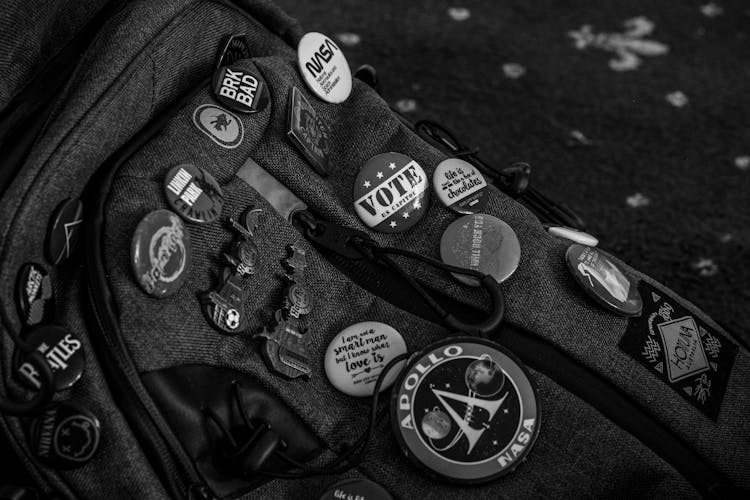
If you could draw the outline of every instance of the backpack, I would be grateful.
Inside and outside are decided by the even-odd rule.
[[[600,249],[584,234],[549,227],[581,225],[574,215],[528,186],[528,168],[518,164],[502,172],[484,163],[436,123],[411,123],[379,97],[371,69],[358,70],[348,93],[339,47],[324,35],[306,35],[296,22],[267,1],[180,0],[160,5],[135,0],[108,16],[73,71],[0,202],[2,242],[2,433],[43,494],[74,498],[322,498],[668,496],[739,497],[749,489],[748,353],[731,334],[681,296]],[[496,268],[477,267],[486,251]],[[458,202],[441,198],[453,188]]]

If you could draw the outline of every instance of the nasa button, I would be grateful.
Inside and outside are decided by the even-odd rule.
[[[529,453],[539,432],[540,410],[537,393],[527,371],[509,351],[490,340],[473,337],[453,337],[434,343],[412,358],[392,392],[390,406],[392,428],[403,451],[411,460],[436,478],[459,484],[478,484],[493,480],[513,471]]]
[[[143,218],[137,227],[132,240],[131,249],[131,264],[138,283],[145,292],[157,298],[167,297],[177,292],[187,278],[191,262],[191,246],[189,234],[180,217],[171,211],[162,209],[151,212]]]
[[[320,500],[392,500],[392,496],[384,489],[379,485],[366,479],[349,479],[336,483],[326,490],[320,498]]]
[[[79,405],[68,400],[50,407],[32,421],[29,430],[29,437],[30,447],[37,457],[48,465],[58,469],[69,469],[81,466],[90,460],[94,455],[99,447],[101,432],[101,427],[98,419],[93,413]]]
[[[50,277],[46,271],[41,265],[34,263],[26,263],[19,270],[16,283],[16,300],[19,313],[22,323],[26,326],[33,326],[49,322],[52,318],[54,311],[54,294]]]
[[[59,391],[71,387],[81,378],[85,364],[85,356],[80,339],[72,333],[61,327],[52,325],[46,325],[35,329],[27,336],[26,341],[45,357],[47,363],[52,370],[54,385],[54,390]],[[25,361],[20,364],[17,370],[20,378],[32,387],[37,388],[42,387],[37,369],[30,363]]]
[[[504,281],[515,272],[520,260],[520,244],[515,232],[507,223],[493,216],[485,214],[472,214],[463,216],[450,224],[442,235],[440,248],[441,258],[444,263],[481,272],[489,275],[499,282]],[[478,279],[469,276],[453,273],[454,278],[470,286],[479,286]]]
[[[50,218],[46,240],[46,251],[49,262],[54,265],[59,264],[69,258],[77,243],[81,228],[81,224],[83,219],[83,205],[79,199],[67,199],[58,206]]]
[[[429,197],[429,193],[426,173],[417,162],[405,155],[398,153],[390,152],[373,156],[359,172],[355,182],[353,193],[355,211],[366,226],[385,233],[396,233],[405,231],[414,226],[426,213]]]
[[[598,245],[599,241],[596,237],[586,232],[567,226],[545,226],[548,233],[559,238],[563,238],[586,246],[595,247]]]
[[[624,316],[637,316],[641,313],[643,306],[642,299],[635,284],[613,263],[601,252],[594,248],[579,244],[575,244],[570,246],[566,252],[566,262],[571,273],[578,284],[585,290],[588,295],[605,308],[614,313]]]
[[[210,223],[220,216],[223,205],[223,192],[217,181],[206,171],[191,164],[182,164],[172,168],[165,177],[164,186],[168,203],[175,211],[188,221],[199,223]]]
[[[266,108],[270,102],[270,95],[268,87],[262,77],[258,74],[238,65],[220,67],[214,74],[213,88],[216,98],[221,104],[234,111],[244,113],[256,113]]]
[[[315,32],[309,32],[302,37],[299,43],[297,52],[299,69],[309,89],[322,100],[334,104],[344,102],[349,96],[352,89],[352,77],[350,69],[344,54],[334,42],[328,36]]]
[[[320,175],[327,176],[330,170],[328,157],[330,149],[331,130],[328,125],[317,113],[299,89],[294,85],[290,91],[289,106],[288,130],[287,134],[290,139]]]
[[[382,370],[391,360],[407,351],[406,345],[400,333],[387,324],[371,321],[366,321],[349,326],[336,335],[328,346],[324,359],[324,367],[327,378],[336,389],[348,395],[359,397],[372,396],[375,384]],[[392,385],[404,361],[386,375],[381,388],[381,392]]]
[[[455,158],[443,160],[436,168],[433,175],[433,188],[441,203],[453,211],[464,214],[468,214],[482,212],[488,201],[487,183],[484,177],[475,166],[463,160]]]

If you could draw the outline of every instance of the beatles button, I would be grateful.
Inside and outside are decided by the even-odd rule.
[[[25,263],[19,271],[16,284],[16,299],[20,317],[25,326],[33,326],[51,321],[54,310],[54,295],[50,277],[46,271],[41,265],[34,263]]]
[[[471,164],[461,159],[451,158],[441,162],[436,168],[433,175],[433,187],[439,199],[443,205],[459,213],[468,214],[482,212],[488,201],[487,184],[482,174]]]
[[[78,467],[89,461],[94,455],[99,447],[101,431],[99,420],[92,412],[70,401],[66,401],[50,407],[32,421],[29,431],[30,447],[38,458],[50,466],[59,469],[66,469]]]
[[[232,65],[238,61],[244,59],[248,59],[252,56],[247,39],[245,34],[235,34],[228,37],[222,47],[216,59],[215,70],[219,70],[222,67]]]
[[[409,365],[392,392],[390,405],[393,430],[404,453],[419,466],[440,479],[463,484],[477,484],[493,480],[514,470],[529,453],[538,435],[540,422],[539,399],[527,371],[509,351],[490,340],[473,337],[454,337],[437,342],[411,358]]]
[[[208,104],[204,104],[197,107],[193,114],[193,120],[198,129],[209,137],[217,144],[226,149],[233,149],[240,145],[243,139],[244,133],[244,128],[242,123],[237,116],[226,110],[218,106]]]
[[[217,181],[207,172],[203,169],[190,164],[182,164],[171,169],[165,178],[164,185],[166,195],[169,205],[179,214],[189,221],[199,223],[210,223],[220,216],[223,205],[223,193]]]
[[[319,500],[392,500],[392,496],[384,489],[379,485],[371,481],[364,479],[348,479],[337,483],[328,488]]]
[[[187,277],[191,262],[191,245],[188,231],[179,217],[171,211],[162,209],[150,213],[143,218],[137,227],[132,240],[131,249],[132,267],[137,280],[142,289],[154,297],[161,298],[174,294],[182,285]]]
[[[440,252],[442,260],[447,264],[478,271],[492,276],[499,282],[504,281],[515,272],[520,260],[520,245],[516,234],[508,224],[498,218],[485,214],[473,214],[464,216],[450,224],[442,236]],[[478,280],[472,277],[455,273],[452,275],[461,282],[471,286],[479,286]]]
[[[407,348],[403,338],[398,331],[384,323],[369,321],[351,325],[336,335],[329,345],[324,358],[324,367],[327,377],[333,386],[345,394],[358,397],[372,396],[375,384],[382,370],[393,358],[406,352]],[[404,362],[393,368],[385,377],[381,389],[384,390],[392,385]]]
[[[58,206],[51,217],[48,228],[46,244],[47,258],[51,264],[56,265],[69,258],[76,245],[81,228],[81,224],[83,219],[83,206],[80,200],[76,199],[67,199]]]
[[[586,232],[567,226],[548,226],[546,228],[549,234],[561,238],[567,239],[580,244],[595,247],[597,246],[599,242],[597,238]]]
[[[353,194],[356,213],[367,226],[381,232],[388,233],[402,232],[414,226],[426,213],[429,196],[426,173],[418,163],[405,155],[391,152],[377,155],[371,158],[360,171],[356,179]]]
[[[643,305],[641,297],[634,283],[614,264],[602,253],[594,248],[578,244],[574,244],[567,249],[566,256],[567,266],[577,282],[595,301],[610,311],[623,316],[637,316],[641,313]]]
[[[26,339],[28,343],[35,347],[37,351],[43,355],[52,370],[55,390],[59,391],[73,386],[81,377],[85,366],[85,357],[81,341],[72,333],[61,327],[50,325],[46,325],[33,330]],[[41,388],[40,375],[34,366],[28,362],[22,362],[18,368],[17,372],[20,378],[35,388]]]
[[[217,70],[214,75],[213,89],[217,99],[221,104],[234,111],[245,113],[256,113],[266,108],[270,102],[270,96],[268,86],[260,75],[247,69],[235,65],[223,67]]]
[[[331,130],[311,105],[299,89],[293,86],[290,92],[289,105],[289,129],[287,133],[290,139],[320,175],[325,176],[329,175],[329,164],[328,157],[330,145]]]
[[[320,33],[311,32],[304,35],[298,44],[298,66],[307,85],[313,93],[323,100],[330,103],[340,103],[346,100],[352,91],[352,78],[350,69],[346,59],[339,47],[328,37]]]

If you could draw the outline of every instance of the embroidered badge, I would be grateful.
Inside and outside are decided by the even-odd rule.
[[[226,149],[233,149],[241,144],[244,134],[244,128],[242,123],[237,116],[226,110],[218,106],[207,104],[197,107],[193,114],[193,119],[197,128],[217,144]]]

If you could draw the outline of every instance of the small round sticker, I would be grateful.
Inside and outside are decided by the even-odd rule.
[[[352,78],[350,69],[344,54],[330,38],[320,33],[311,32],[304,35],[298,44],[298,63],[299,69],[309,89],[321,99],[330,103],[340,103],[346,100],[352,91]]]
[[[83,220],[83,207],[82,202],[78,199],[69,199],[62,202],[56,209],[51,218],[49,223],[46,241],[46,251],[49,262],[54,265],[59,264],[68,259],[71,255],[76,245],[81,229],[81,224]]]
[[[353,192],[355,211],[362,221],[369,227],[384,233],[396,233],[405,231],[414,226],[426,213],[429,197],[427,175],[420,165],[414,160],[403,154],[391,152],[377,155],[368,160],[357,176]]]
[[[392,496],[384,489],[379,485],[371,481],[364,479],[355,479],[344,480],[334,484],[326,490],[320,498],[320,500],[392,500]]]
[[[215,220],[220,216],[223,205],[223,192],[217,181],[206,171],[191,164],[184,164],[173,167],[167,174],[164,181],[165,192],[169,205],[179,214],[188,221],[199,223],[209,223]]]
[[[471,164],[463,160],[455,158],[451,158],[441,162],[436,168],[433,175],[433,188],[441,203],[453,211],[464,214],[478,213],[483,211],[488,201],[487,182],[479,170]]]
[[[220,67],[215,71],[213,85],[215,96],[220,103],[233,111],[250,114],[261,111],[267,107],[270,102],[269,88],[259,73],[251,71],[238,65]]]
[[[101,427],[98,419],[90,410],[69,401],[65,401],[50,407],[32,421],[29,431],[29,444],[32,450],[39,459],[52,467],[60,469],[68,469],[81,466],[90,460],[98,449],[100,441]]]
[[[643,306],[642,299],[634,283],[613,263],[602,253],[594,248],[574,243],[566,252],[566,259],[568,267],[573,276],[580,286],[598,303],[610,311],[623,316],[636,316],[641,313]]]
[[[464,216],[450,224],[443,234],[441,241],[441,259],[447,264],[478,271],[492,276],[499,282],[504,281],[515,272],[520,260],[520,244],[515,232],[507,223],[495,217],[485,214],[473,214]],[[478,280],[468,276],[455,273],[452,275],[461,282],[471,286],[479,286]]]
[[[54,389],[58,391],[71,387],[81,378],[85,364],[85,356],[81,341],[77,336],[61,327],[52,325],[45,325],[34,330],[26,337],[26,342],[35,347],[36,350],[44,356],[53,373]],[[41,387],[40,375],[32,363],[23,361],[16,371],[21,379],[32,387],[37,388]]]
[[[559,238],[563,238],[586,246],[595,247],[598,245],[599,241],[596,237],[586,232],[567,226],[548,226],[547,229],[548,233]]]
[[[325,373],[332,385],[345,394],[358,397],[372,396],[375,384],[383,368],[395,357],[406,352],[406,345],[400,333],[390,326],[379,322],[368,321],[355,324],[346,328],[334,337],[327,349],[324,360]],[[392,385],[403,363],[401,363],[385,376],[381,391]]]
[[[25,326],[34,326],[49,322],[52,318],[54,311],[54,294],[51,280],[49,274],[41,265],[34,263],[26,263],[20,269],[17,277],[16,288],[16,300],[20,317]]]

